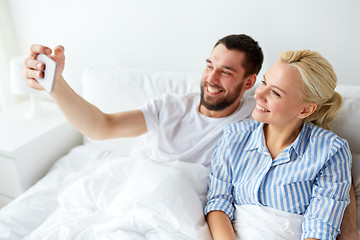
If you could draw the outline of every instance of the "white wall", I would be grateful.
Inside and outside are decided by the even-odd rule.
[[[67,63],[64,76],[77,91],[81,89],[80,80],[82,72],[87,65],[98,63],[107,63],[129,67],[201,73],[207,58],[215,42],[223,36],[234,33],[247,33],[258,41],[264,50],[265,60],[261,75],[265,73],[273,61],[277,59],[279,50],[296,50],[306,48],[318,51],[332,63],[342,84],[359,85],[360,65],[358,58],[360,54],[360,0],[300,0],[296,1],[282,0],[254,0],[250,1],[232,0],[121,0],[9,0],[9,4],[19,47],[21,53],[26,55],[31,43],[39,43],[54,47],[59,43],[66,48]]]

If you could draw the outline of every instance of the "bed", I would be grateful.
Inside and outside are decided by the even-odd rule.
[[[141,138],[116,139],[101,141],[94,141],[84,136],[82,145],[76,146],[66,155],[59,159],[42,179],[0,211],[0,239],[146,239],[211,239],[210,234],[202,210],[206,200],[206,192],[208,177],[208,169],[201,165],[174,161],[161,163],[139,158],[135,159],[131,157],[132,148]],[[82,79],[83,89],[82,96],[105,112],[112,112],[133,109],[139,106],[149,99],[167,92],[185,93],[199,91],[200,75],[175,72],[151,71],[136,69],[126,69],[114,66],[102,65],[94,65],[87,68]],[[348,139],[353,156],[353,177],[356,190],[359,222],[360,223],[360,148],[360,86],[339,85],[337,89],[344,97],[344,105],[340,114],[332,124],[333,129],[339,136]]]

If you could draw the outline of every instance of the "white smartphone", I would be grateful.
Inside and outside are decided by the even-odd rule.
[[[54,79],[55,75],[56,67],[57,66],[55,61],[46,55],[44,54],[39,54],[37,58],[37,60],[42,62],[45,64],[44,77],[42,78],[36,78],[36,79],[45,90],[49,93],[53,92],[52,91]]]

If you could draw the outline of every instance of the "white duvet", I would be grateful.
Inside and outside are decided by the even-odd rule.
[[[143,239],[211,239],[210,234],[203,213],[203,205],[205,205],[208,174],[208,169],[201,165],[178,162],[158,163],[147,159],[115,158],[108,161],[99,163],[66,177],[61,187],[57,198],[59,206],[53,214],[30,234],[25,239]]]
[[[203,214],[203,207],[205,203],[209,170],[201,165],[175,161],[171,162],[156,162],[145,159],[124,158],[92,145],[85,145],[74,149],[66,156],[58,161],[47,175],[31,188],[0,211],[0,239],[53,240],[86,240],[100,239],[153,240],[174,239],[183,240],[198,239],[205,240],[212,239]],[[289,233],[284,239],[299,239],[300,223],[297,218],[270,213],[254,206],[248,207],[244,206],[240,214],[237,210],[234,225],[238,239],[280,239],[279,236]],[[274,224],[274,219],[280,224]]]
[[[212,239],[203,214],[203,207],[205,203],[208,177],[208,169],[202,165],[179,162],[158,163],[147,159],[141,159],[123,158],[92,146],[81,146],[73,151],[55,165],[48,175],[41,180],[24,194],[0,211],[0,239],[88,239],[158,239]]]

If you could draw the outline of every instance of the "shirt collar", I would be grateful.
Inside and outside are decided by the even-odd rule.
[[[312,132],[308,130],[310,129],[309,124],[306,123],[302,125],[302,128],[299,134],[293,143],[291,143],[286,149],[285,147],[284,151],[274,160],[273,165],[277,165],[279,164],[288,162],[295,159],[301,159],[302,155],[304,154],[306,145],[309,141],[310,132]],[[292,155],[293,151],[296,155],[297,156]]]
[[[302,157],[306,149],[306,147],[310,140],[311,130],[313,124],[311,123],[304,123],[302,126],[301,132],[300,133],[294,142],[291,144],[293,149],[299,157]]]
[[[286,156],[290,158],[292,151],[295,151],[298,157],[302,157],[302,156],[306,149],[306,144],[309,140],[311,132],[311,123],[304,123],[300,132],[300,133],[292,144],[291,144],[285,149],[283,153],[287,152]],[[248,142],[250,143],[243,149],[246,150],[251,150],[258,149],[259,152],[268,152],[265,142],[263,131],[264,123],[259,123],[258,127],[251,133],[250,138]],[[281,153],[279,156],[282,155]]]
[[[247,146],[243,149],[246,150],[250,150],[259,149],[262,153],[266,148],[263,131],[264,124],[265,123],[259,122],[257,127],[251,134],[248,142],[251,144],[247,144]]]

